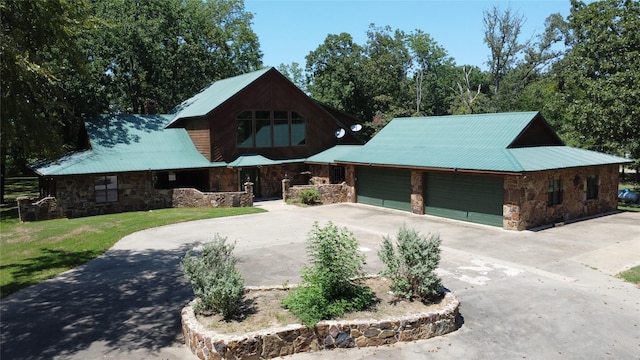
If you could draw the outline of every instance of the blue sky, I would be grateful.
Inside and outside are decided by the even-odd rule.
[[[524,16],[525,20],[522,33],[522,40],[544,31],[544,21],[549,14],[560,13],[565,18],[570,12],[570,0],[500,0],[496,1],[476,0],[415,0],[411,1],[373,0],[245,0],[245,10],[254,14],[253,24],[252,28],[258,36],[265,66],[275,66],[297,62],[304,68],[306,63],[305,56],[323,43],[328,34],[338,34],[344,32],[351,34],[357,44],[366,44],[366,32],[371,22],[378,26],[388,26],[408,32],[419,29],[430,35],[439,44],[444,47],[458,65],[472,64],[486,69],[486,63],[489,52],[483,41],[483,10],[489,10],[494,6],[504,9],[510,8]]]

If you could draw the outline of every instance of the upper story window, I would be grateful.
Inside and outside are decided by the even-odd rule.
[[[118,181],[117,176],[99,176],[94,179],[95,200],[97,204],[102,203],[109,203],[118,202]]]
[[[589,199],[597,199],[598,197],[599,177],[596,175],[589,175],[588,177],[587,175],[586,190],[586,198]]]
[[[306,144],[306,122],[304,117],[294,111],[247,110],[240,113],[236,118],[236,134],[237,146],[242,148],[271,147],[301,146]]]

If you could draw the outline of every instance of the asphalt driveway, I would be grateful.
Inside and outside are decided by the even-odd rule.
[[[305,261],[304,240],[314,221],[332,221],[353,231],[368,257],[367,271],[375,274],[381,267],[376,253],[382,236],[395,233],[403,223],[425,232],[439,232],[443,240],[440,272],[444,285],[460,298],[463,324],[457,332],[439,338],[378,348],[339,350],[290,356],[292,360],[340,357],[354,359],[423,359],[426,353],[432,359],[464,358],[469,359],[582,359],[589,358],[640,359],[640,289],[610,275],[640,262],[640,213],[621,213],[536,232],[517,232],[353,204],[344,204],[307,208],[287,206],[278,201],[256,204],[272,210],[268,213],[198,221],[147,230],[125,237],[103,256],[72,271],[4,298],[1,303],[1,359],[196,359],[183,345],[180,330],[180,310],[193,296],[179,269],[179,261],[187,249],[211,239],[217,232],[235,242],[239,264],[247,285],[270,285],[297,282],[299,270]]]

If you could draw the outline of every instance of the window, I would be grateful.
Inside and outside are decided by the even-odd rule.
[[[288,112],[286,111],[274,111],[274,123],[273,127],[274,133],[274,146],[290,146],[290,138],[289,129],[290,131]]]
[[[272,138],[271,115],[271,111],[255,111],[255,122],[256,126],[255,133],[255,147],[272,147]]]
[[[244,111],[237,116],[236,123],[236,127],[237,147],[253,147],[253,140],[252,133],[253,135],[252,118],[252,111]]]
[[[99,176],[94,179],[94,187],[96,203],[109,203],[118,202],[118,187],[117,176]]]
[[[306,122],[304,117],[295,112],[291,112],[291,145],[306,145]]]
[[[330,180],[332,184],[339,184],[345,181],[345,168],[342,166],[331,166]]]
[[[587,176],[586,190],[587,194],[586,198],[589,199],[597,199],[598,197],[599,177],[596,175],[591,175]]]
[[[247,110],[240,113],[236,118],[236,142],[238,147],[248,148],[261,147],[272,147],[301,146],[306,144],[306,122],[304,118],[296,112],[279,110],[273,111],[262,110],[254,111]]]
[[[562,203],[562,188],[560,179],[550,179],[548,182],[548,206],[552,206],[557,205]]]

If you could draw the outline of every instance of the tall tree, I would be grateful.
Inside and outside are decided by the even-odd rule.
[[[519,38],[524,21],[524,17],[509,8],[503,11],[497,7],[493,7],[491,11],[485,11],[483,15],[484,25],[484,41],[489,48],[490,52],[488,63],[492,86],[495,107],[494,111],[499,111],[504,110],[500,99],[502,82],[508,74],[515,66],[519,56],[524,49],[528,46],[528,42],[521,42]]]
[[[571,12],[567,20],[568,32],[567,42],[570,50],[557,68],[558,76],[558,88],[561,93],[567,120],[575,144],[588,148],[622,155],[628,152],[636,159],[640,158],[640,65],[640,2],[629,0],[604,0],[586,4],[580,1],[571,0]]]
[[[93,11],[103,21],[87,37],[87,42],[95,51],[89,56],[96,71],[109,75],[106,83],[111,112],[142,113],[146,102],[153,102],[157,111],[166,112],[183,100],[215,80],[257,69],[261,66],[261,55],[257,35],[250,29],[252,14],[245,11],[242,0],[187,0],[183,1],[149,0],[130,1],[124,0],[94,0]]]
[[[455,76],[455,65],[453,59],[448,55],[446,50],[440,45],[429,35],[420,30],[416,30],[406,36],[407,45],[412,59],[413,87],[415,90],[415,110],[414,115],[442,115],[448,113],[450,105],[450,84],[453,80]]]
[[[0,160],[2,164],[2,196],[4,192],[5,165],[9,164],[14,171],[23,172],[29,160],[60,155],[69,146],[73,146],[80,111],[69,95],[69,77],[82,75],[86,68],[86,61],[77,42],[78,35],[88,24],[88,4],[83,0],[55,1],[21,1],[1,0],[0,5],[0,16],[2,27],[0,34],[0,85],[2,89],[0,136]]]
[[[352,114],[364,120],[372,118],[373,114],[371,108],[367,105],[368,97],[365,87],[365,76],[363,70],[363,64],[365,60],[363,47],[353,41],[353,37],[345,32],[338,35],[331,34],[326,37],[324,42],[306,56],[306,67],[308,90],[312,97],[329,105]]]
[[[451,103],[451,113],[456,114],[473,114],[489,112],[488,107],[489,98],[487,95],[489,84],[485,73],[481,71],[478,67],[470,66],[462,66],[457,69],[457,78],[454,86],[449,89],[455,94],[454,99]]]
[[[404,31],[392,30],[390,26],[380,27],[371,24],[367,32],[367,42],[365,46],[365,52],[367,59],[364,66],[373,113],[384,117],[386,122],[395,116],[408,116],[412,115],[410,88],[408,78],[408,71],[411,65],[411,57],[406,46]]]

